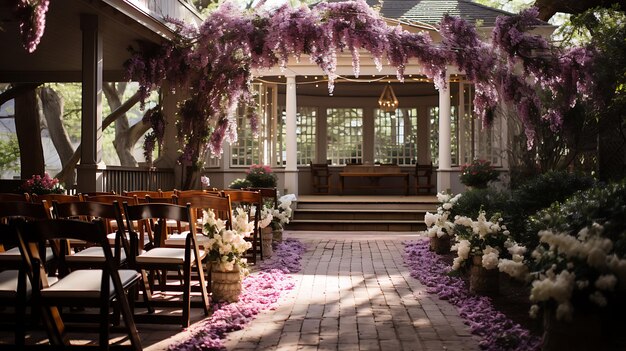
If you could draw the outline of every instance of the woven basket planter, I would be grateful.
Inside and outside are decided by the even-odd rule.
[[[268,227],[262,229],[261,234],[262,247],[263,259],[272,257],[273,253],[272,240],[273,242],[273,233],[272,229],[269,225]]]
[[[213,300],[218,301],[228,302],[230,303],[239,301],[239,297],[242,290],[242,279],[237,265],[233,271],[222,271],[212,266],[211,275],[211,287]]]

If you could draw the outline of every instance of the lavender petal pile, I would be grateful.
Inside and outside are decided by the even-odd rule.
[[[277,300],[288,291],[294,288],[294,279],[287,274],[299,271],[301,257],[305,249],[303,244],[296,240],[287,240],[278,244],[272,260],[264,261],[261,267],[262,271],[245,278],[242,284],[242,292],[239,302],[233,303],[220,303],[212,304],[213,315],[192,328],[192,337],[184,342],[170,345],[169,350],[225,350],[223,340],[228,332],[244,329],[245,325],[253,320],[257,314],[264,310],[277,308]]]
[[[436,294],[440,299],[447,300],[453,305],[457,307],[461,316],[469,326],[472,333],[481,337],[480,346],[483,350],[498,351],[508,350],[519,351],[540,350],[541,340],[531,335],[528,330],[509,319],[493,307],[490,298],[482,296],[477,296],[470,294],[465,282],[460,278],[446,275],[450,270],[450,265],[444,262],[439,256],[428,249],[428,241],[421,241],[407,242],[405,249],[405,262],[410,269],[412,277],[416,278],[428,287],[427,292]]]

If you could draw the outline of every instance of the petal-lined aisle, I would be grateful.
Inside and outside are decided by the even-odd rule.
[[[448,302],[426,292],[426,287],[411,275],[403,260],[404,240],[418,238],[415,234],[385,232],[381,233],[369,232],[300,232],[286,232],[286,236],[298,238],[306,244],[308,250],[303,256],[301,272],[292,275],[297,284],[276,310],[260,313],[257,318],[241,330],[228,334],[225,345],[228,350],[398,350],[479,350],[478,343],[460,317],[458,311]]]
[[[288,274],[300,270],[300,262],[301,256],[304,251],[304,246],[297,240],[286,240],[278,246],[273,258],[263,263],[261,272],[246,277],[243,282],[242,292],[239,302],[213,304],[211,317],[194,325],[188,331],[193,335],[185,341],[171,345],[169,350],[224,350],[223,340],[227,333],[244,328],[246,324],[253,320],[257,314],[264,310],[276,308],[279,298],[294,287],[294,280]]]
[[[447,275],[451,268],[449,264],[445,263],[440,256],[428,250],[428,241],[421,240],[406,243],[406,261],[411,270],[411,275],[423,282],[428,287],[427,291],[437,295],[442,299],[447,300],[459,309],[461,317],[465,319],[473,334],[481,337],[480,345],[482,349],[495,351],[510,350],[528,351],[540,349],[541,339],[531,336],[529,331],[509,319],[493,307],[488,297],[471,295],[465,282],[460,278]]]

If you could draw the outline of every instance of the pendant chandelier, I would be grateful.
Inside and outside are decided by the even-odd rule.
[[[378,102],[381,110],[388,113],[395,114],[395,112],[398,107],[399,103],[391,85],[389,84],[384,86],[384,88],[380,97],[379,98]]]

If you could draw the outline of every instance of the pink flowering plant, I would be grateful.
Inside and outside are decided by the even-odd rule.
[[[460,179],[464,185],[480,188],[485,188],[490,181],[497,180],[499,175],[498,173],[489,161],[477,159],[470,163],[462,165]]]
[[[29,179],[24,182],[21,187],[21,190],[30,194],[61,194],[65,193],[65,190],[57,178],[51,178],[47,172],[43,176],[39,175],[34,175]]]
[[[277,178],[276,174],[272,171],[271,167],[267,165],[258,165],[254,164],[248,169],[246,173],[246,180],[250,182],[254,188],[275,188],[277,185]]]

